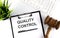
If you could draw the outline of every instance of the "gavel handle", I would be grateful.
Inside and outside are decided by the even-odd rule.
[[[50,28],[49,26],[46,34],[44,38],[48,38],[49,34],[51,30],[51,26]]]

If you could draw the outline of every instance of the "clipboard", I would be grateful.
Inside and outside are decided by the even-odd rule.
[[[45,34],[44,30],[43,23],[40,11],[33,11],[35,12],[26,13],[13,16],[11,16],[10,20],[12,33],[13,38],[44,38]],[[40,23],[39,24],[39,22],[40,22]]]

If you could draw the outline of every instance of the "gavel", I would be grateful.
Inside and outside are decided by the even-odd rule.
[[[51,18],[53,17],[47,16],[45,19],[44,24],[47,24],[49,26],[47,32],[45,36],[45,38],[48,38],[48,36],[51,30],[51,28],[55,28],[57,30],[58,29],[60,25],[60,21],[56,21],[58,20]]]

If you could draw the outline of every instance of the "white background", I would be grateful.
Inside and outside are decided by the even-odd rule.
[[[24,0],[9,0],[9,3],[11,3],[11,6],[10,9],[13,9],[13,12],[11,13],[11,15],[16,15],[16,14],[27,13],[27,12],[35,11],[35,10],[41,10],[42,16],[44,21],[44,19],[47,15],[50,15],[52,17],[56,19],[60,20],[60,0],[56,0],[54,7],[51,11],[48,12],[48,11],[46,11],[46,9],[42,8],[45,7],[45,3],[43,3],[44,6],[43,6],[40,8],[40,4],[42,4],[42,3],[36,3],[36,0],[35,3],[33,3],[33,5],[30,4],[29,2],[28,4],[26,2],[24,2]],[[0,24],[2,24],[2,25],[0,25],[0,38],[8,38],[9,37],[9,38],[12,38],[12,35],[11,35],[11,29],[10,29],[11,27],[10,27],[10,22],[7,23],[5,23],[5,22],[7,22],[7,20],[4,22],[5,24],[4,25],[2,21],[0,21],[1,23]],[[55,29],[52,29],[52,31],[50,32],[49,38],[60,38],[60,29],[56,30]],[[46,28],[45,24],[44,26]],[[37,4],[39,4],[38,6]],[[43,1],[41,0],[41,1]],[[46,16],[44,17],[44,16]],[[38,0],[39,1],[39,0]],[[36,4],[35,3],[36,3]],[[48,5],[49,6],[49,5]],[[9,20],[8,21],[9,21]],[[10,29],[10,30],[9,29]],[[46,30],[46,29],[45,30]]]

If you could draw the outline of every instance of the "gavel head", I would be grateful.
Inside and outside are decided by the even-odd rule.
[[[58,29],[60,24],[60,21],[58,21],[48,16],[45,18],[45,19],[44,23],[48,25],[50,27],[52,27]]]

